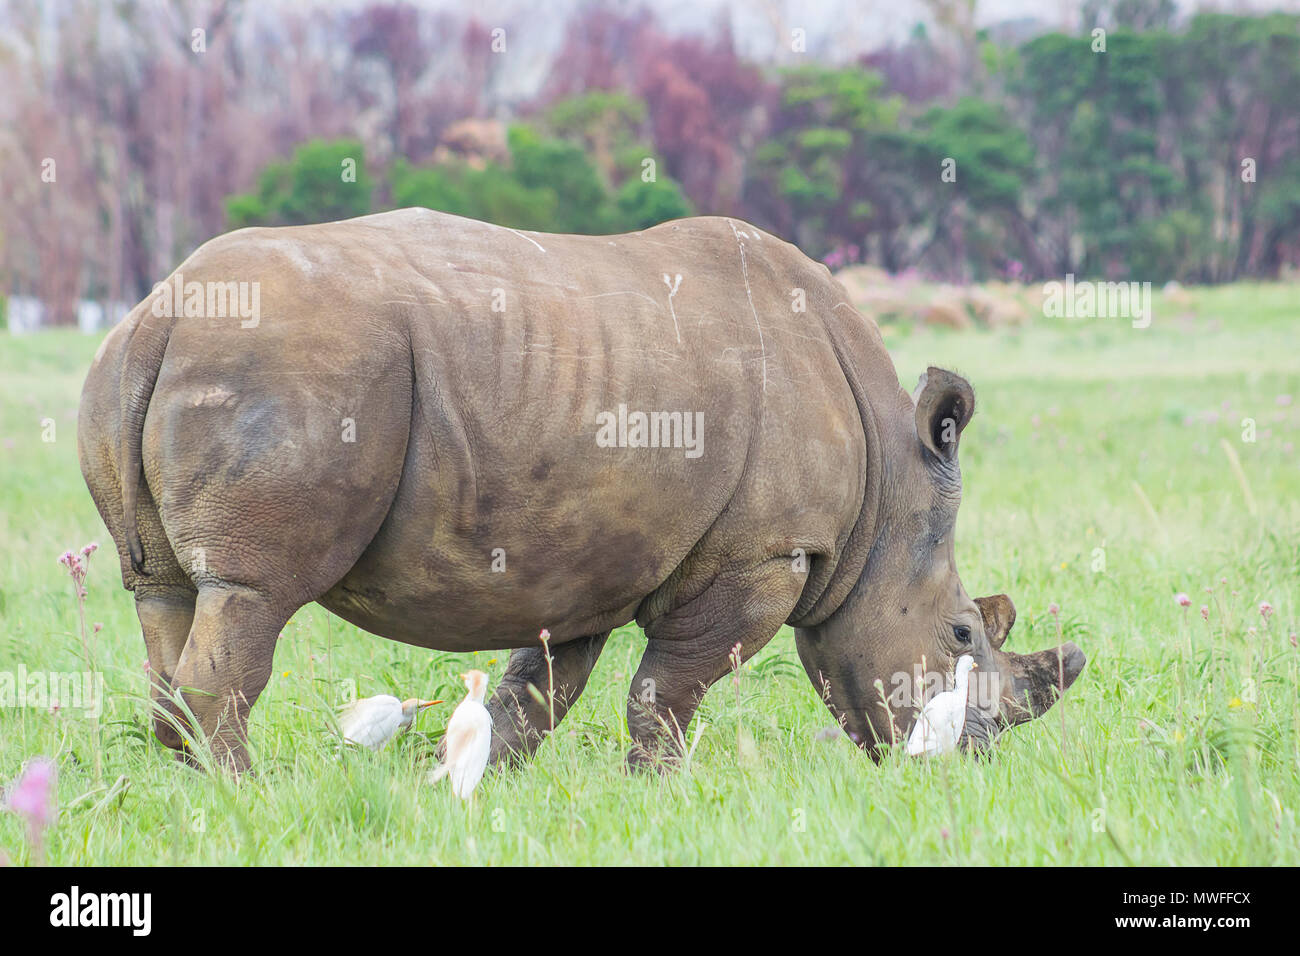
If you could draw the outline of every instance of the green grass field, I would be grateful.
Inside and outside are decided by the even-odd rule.
[[[1295,287],[1240,285],[1190,293],[1190,302],[1157,301],[1152,328],[1135,331],[1125,320],[1041,320],[1025,329],[955,333],[905,328],[885,330],[901,379],[909,389],[927,363],[955,368],[972,379],[980,408],[962,444],[965,490],[956,551],[970,594],[1008,592],[1021,612],[1007,649],[1034,650],[1057,643],[1048,603],[1060,604],[1062,627],[1090,661],[1061,708],[1004,736],[991,759],[887,760],[877,767],[848,742],[813,739],[832,720],[801,669],[787,628],[742,671],[739,701],[729,680],[709,693],[696,721],[703,729],[688,769],[675,775],[626,776],[625,694],[645,640],[634,626],[612,636],[582,700],[529,767],[485,779],[472,813],[422,778],[450,705],[427,711],[414,731],[380,754],[338,752],[327,728],[344,680],[355,679],[360,693],[461,697],[456,675],[471,664],[499,676],[506,656],[436,654],[375,638],[309,606],[286,626],[270,681],[250,728],[258,774],[236,783],[177,765],[147,731],[145,653],[134,611],[109,546],[91,559],[87,618],[104,625],[89,649],[108,691],[101,719],[33,706],[0,709],[0,780],[11,781],[33,754],[56,758],[61,812],[45,851],[51,864],[1155,864],[1300,864],[1300,652],[1293,644],[1300,609],[1300,334],[1300,294]],[[76,466],[75,417],[80,385],[98,341],[70,332],[0,340],[0,671],[85,671],[72,586],[57,557],[89,541],[110,545]],[[15,863],[32,860],[19,819],[0,813],[0,847]],[[1256,608],[1266,599],[1277,609],[1266,628]],[[1255,420],[1256,442],[1243,441],[1243,418]],[[1180,590],[1193,598],[1187,615],[1173,601]],[[741,726],[754,746],[736,747]]]

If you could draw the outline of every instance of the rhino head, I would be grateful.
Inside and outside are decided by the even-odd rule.
[[[842,727],[859,745],[878,757],[879,746],[905,741],[922,706],[933,694],[951,687],[956,661],[965,654],[974,657],[963,742],[983,749],[1003,730],[1044,714],[1079,675],[1087,659],[1074,643],[1026,655],[1003,650],[1017,613],[1007,595],[971,598],[960,581],[954,555],[954,530],[962,489],[958,455],[959,437],[974,413],[974,392],[965,378],[933,367],[921,379],[909,405],[901,392],[898,415],[882,414],[878,428],[883,472],[874,518],[875,531],[864,566],[844,601],[820,623],[796,629],[796,645],[805,669]]]

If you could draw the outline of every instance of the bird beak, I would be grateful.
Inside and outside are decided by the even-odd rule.
[[[443,703],[445,701],[439,700],[433,700],[431,701],[421,701],[418,706],[421,709],[423,709],[434,705]]]

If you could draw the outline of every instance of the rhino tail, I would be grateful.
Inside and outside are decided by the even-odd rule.
[[[119,403],[121,418],[121,442],[118,450],[123,512],[123,530],[132,568],[141,575],[148,575],[144,569],[145,557],[137,523],[137,510],[140,484],[143,480],[142,455],[142,436],[145,419],[175,319],[157,316],[149,309],[132,334],[126,348],[119,386]]]

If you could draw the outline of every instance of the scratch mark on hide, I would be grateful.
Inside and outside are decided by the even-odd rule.
[[[634,295],[642,298],[657,306],[658,304],[656,300],[647,294],[633,290],[627,290],[623,291],[619,291],[582,296],[582,300],[621,295]]]
[[[680,286],[682,277],[681,274],[675,274],[675,282],[671,280],[668,274],[663,274],[663,280],[669,291],[668,301],[674,324],[677,342],[681,343],[680,331],[674,305],[673,300]]]
[[[767,370],[765,344],[762,330],[752,298],[752,291],[747,271],[747,263],[744,243],[741,238],[741,234],[736,228],[734,221],[727,220],[738,243],[743,276],[748,300],[758,333],[762,362],[762,391],[766,392]]]
[[[517,230],[508,228],[509,231],[531,243],[543,252],[547,251],[539,243],[527,236]]]

